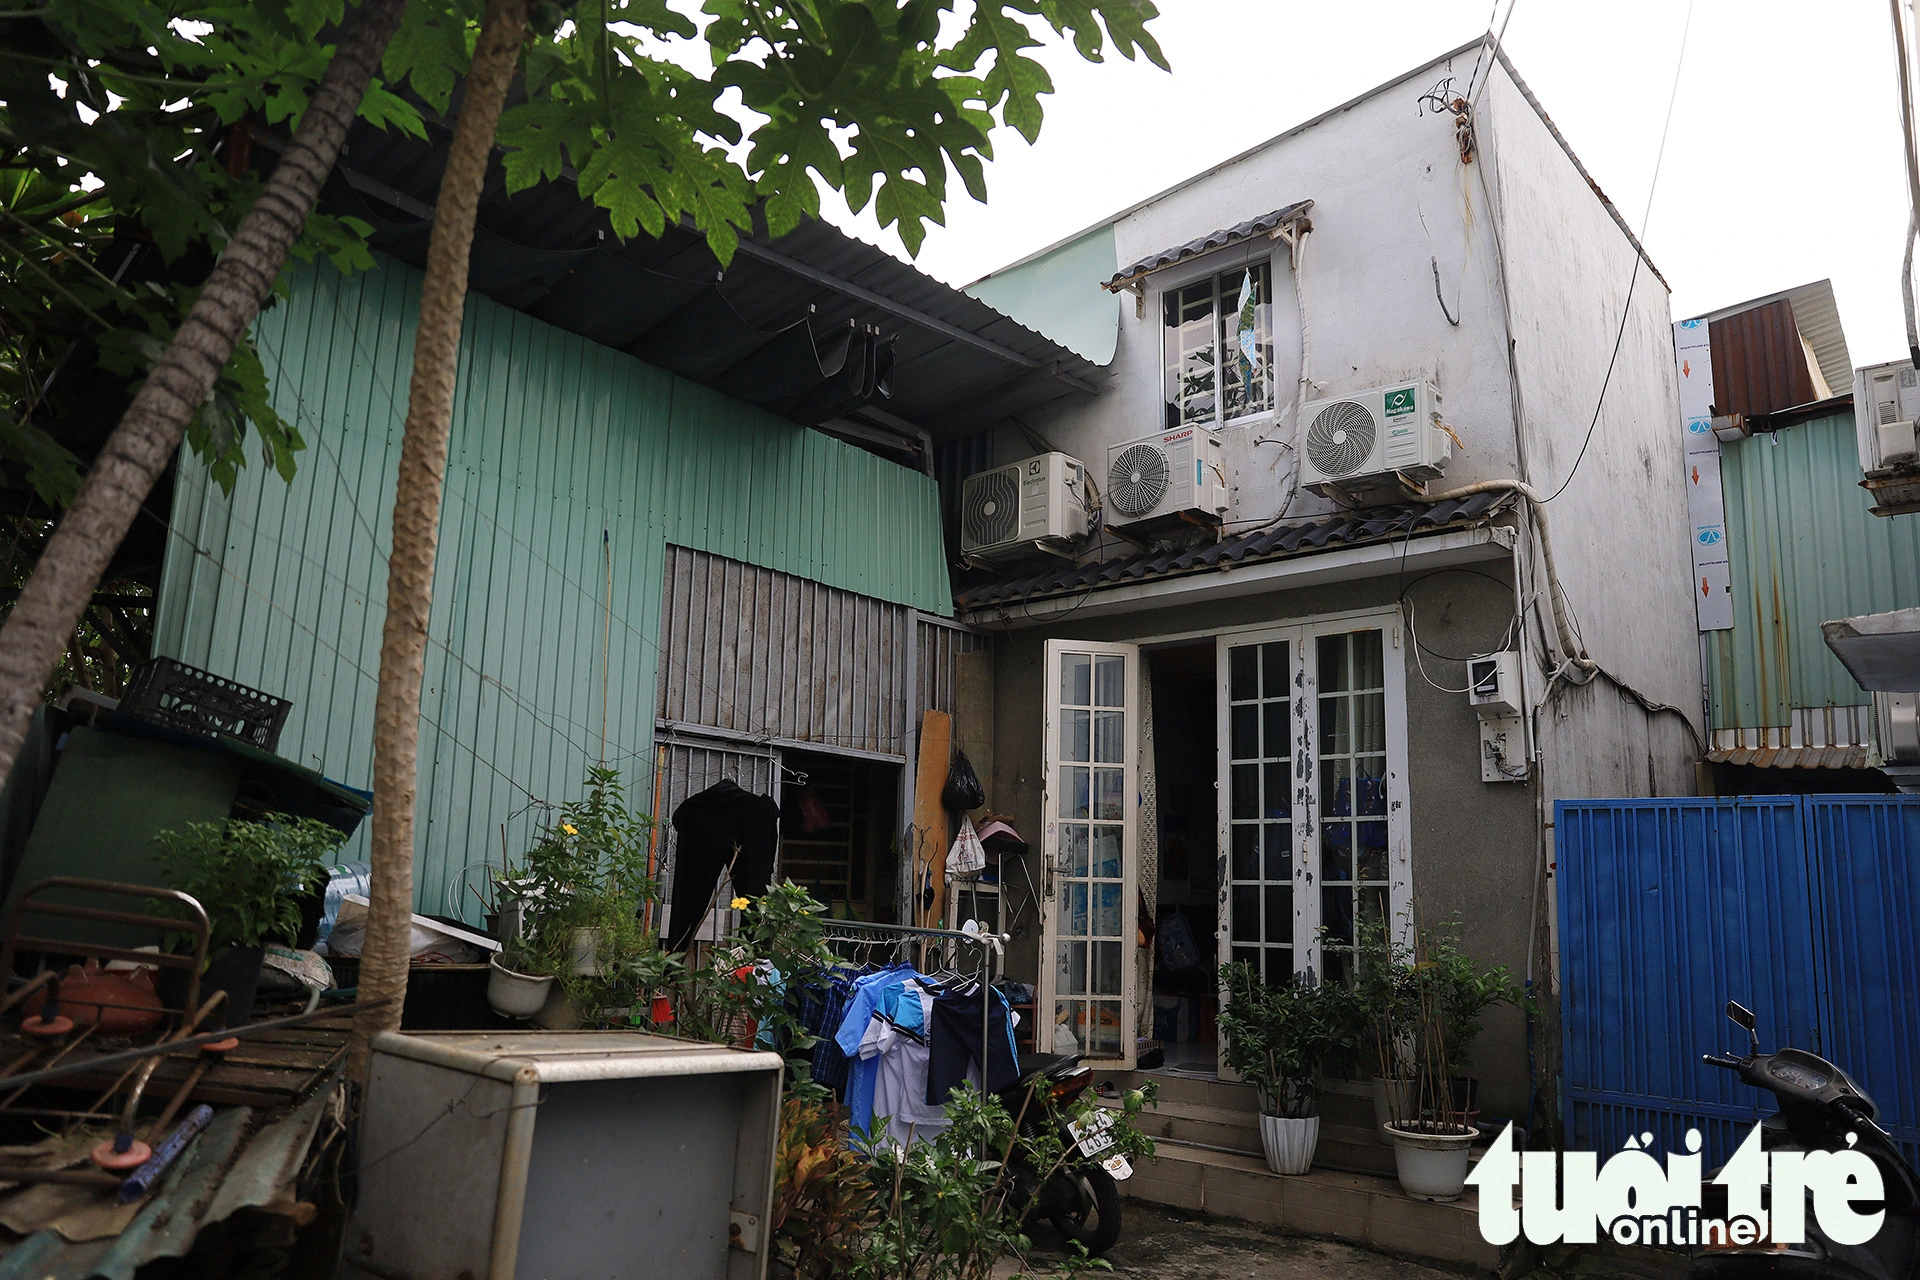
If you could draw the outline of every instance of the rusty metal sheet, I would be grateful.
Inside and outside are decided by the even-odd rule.
[[[1806,404],[1820,398],[1810,370],[1810,353],[1797,328],[1792,303],[1782,298],[1709,323],[1712,359],[1715,409],[1720,414],[1741,414],[1752,417]]]

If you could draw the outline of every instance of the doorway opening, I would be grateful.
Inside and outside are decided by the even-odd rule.
[[[1209,1076],[1217,1071],[1219,830],[1216,643],[1210,640],[1150,650],[1146,655],[1151,683],[1156,840],[1158,867],[1151,993],[1152,1036],[1161,1044],[1169,1070]]]
[[[898,827],[896,817],[899,765],[820,753],[786,750],[781,753],[781,844],[777,876],[804,888],[836,918],[895,923],[898,856],[891,837]]]

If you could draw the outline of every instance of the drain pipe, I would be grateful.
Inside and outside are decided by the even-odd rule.
[[[1538,491],[1526,482],[1515,479],[1493,479],[1465,485],[1438,493],[1422,495],[1430,502],[1454,500],[1486,492],[1514,492],[1526,499],[1537,535],[1548,581],[1548,592],[1556,633],[1567,662],[1592,677],[1600,668],[1576,641],[1569,618],[1564,592],[1556,571],[1544,502]]]

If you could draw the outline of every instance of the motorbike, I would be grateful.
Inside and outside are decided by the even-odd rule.
[[[1822,1232],[1810,1202],[1806,1216],[1804,1241],[1795,1245],[1761,1240],[1749,1245],[1717,1244],[1700,1247],[1689,1265],[1689,1280],[1914,1280],[1920,1255],[1920,1180],[1886,1130],[1877,1125],[1878,1108],[1843,1069],[1810,1052],[1789,1047],[1762,1054],[1753,1014],[1734,1001],[1727,1004],[1727,1016],[1749,1034],[1749,1051],[1743,1058],[1703,1054],[1703,1062],[1734,1072],[1747,1084],[1775,1095],[1780,1111],[1762,1122],[1761,1147],[1767,1151],[1844,1150],[1850,1133],[1879,1169],[1884,1187],[1885,1222],[1871,1240],[1853,1246],[1836,1243]],[[1724,1188],[1708,1184],[1702,1195],[1724,1195]],[[1703,1216],[1721,1206],[1703,1205]]]
[[[1108,1150],[1115,1140],[1105,1131],[1112,1121],[1104,1111],[1083,1125],[1055,1118],[1056,1112],[1041,1104],[1047,1096],[1063,1111],[1093,1084],[1093,1069],[1083,1064],[1084,1054],[1069,1055],[1021,1054],[1018,1060],[1019,1079],[998,1095],[1010,1114],[1019,1118],[1020,1137],[1028,1139],[1042,1134],[1046,1126],[1057,1125],[1058,1138],[1069,1152],[1053,1171],[1039,1169],[1020,1153],[1028,1144],[1019,1144],[1008,1171],[1013,1184],[1012,1203],[1023,1206],[1025,1221],[1046,1220],[1066,1241],[1079,1243],[1091,1258],[1100,1256],[1118,1240],[1122,1227],[1120,1196],[1116,1179],[1132,1174],[1125,1158]]]

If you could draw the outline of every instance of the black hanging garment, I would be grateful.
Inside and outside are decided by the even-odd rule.
[[[779,808],[773,799],[748,792],[729,779],[684,800],[672,817],[676,840],[668,951],[682,950],[705,918],[723,870],[733,861],[732,882],[735,893],[755,897],[765,892],[772,874],[779,841]]]

